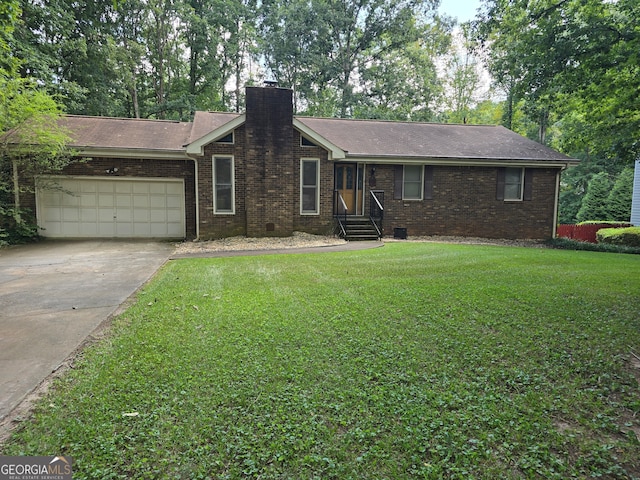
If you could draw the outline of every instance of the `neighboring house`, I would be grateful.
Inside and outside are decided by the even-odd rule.
[[[295,231],[323,234],[342,231],[339,223],[373,216],[384,234],[480,236],[494,238],[549,238],[555,235],[560,172],[577,161],[499,126],[457,125],[317,118],[293,116],[292,90],[273,87],[247,87],[245,114],[197,112],[192,123],[183,122],[75,116],[65,117],[64,123],[72,133],[74,147],[87,160],[68,166],[59,177],[39,178],[34,200],[42,236],[78,238],[94,237],[217,238],[232,236],[289,236]],[[53,182],[62,188],[50,188]]]
[[[635,164],[634,177],[632,199],[632,203],[630,223],[634,226],[640,226],[640,160],[636,160]]]

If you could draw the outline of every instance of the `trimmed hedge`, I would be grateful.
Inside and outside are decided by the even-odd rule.
[[[631,247],[620,245],[601,243],[598,244],[559,237],[545,241],[545,243],[548,247],[558,249],[584,251],[632,254],[640,254],[640,247]]]
[[[613,228],[618,228],[629,227],[633,226],[631,224],[627,222],[613,221],[606,221],[593,220],[589,221],[585,221],[575,224],[579,226],[584,225],[609,225]]]
[[[627,228],[605,228],[598,230],[596,236],[598,243],[617,245],[632,247],[640,247],[640,227],[629,227]]]

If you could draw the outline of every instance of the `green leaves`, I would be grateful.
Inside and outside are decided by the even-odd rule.
[[[629,162],[640,154],[637,139],[640,135],[640,105],[637,93],[640,89],[638,53],[640,45],[640,31],[636,20],[640,14],[640,4],[632,0],[613,2],[571,0],[560,2],[546,0],[539,2],[506,2],[496,0],[486,2],[487,8],[483,17],[475,23],[476,36],[488,49],[490,70],[499,84],[505,85],[516,99],[525,99],[534,118],[545,130],[550,121],[539,112],[555,112],[558,117],[584,115],[585,120],[580,129],[574,129],[575,124],[565,124],[561,131],[567,142],[573,143],[574,151],[589,149],[591,153],[607,158],[620,158]]]

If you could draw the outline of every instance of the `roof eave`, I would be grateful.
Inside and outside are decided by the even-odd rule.
[[[136,148],[120,148],[102,147],[80,146],[71,146],[79,156],[88,157],[121,158],[163,159],[189,159],[185,150],[160,150]]]
[[[566,167],[579,164],[579,160],[569,158],[565,159],[553,159],[549,160],[541,159],[483,158],[444,157],[410,156],[376,155],[356,154],[347,154],[343,160],[348,161],[356,161],[368,163],[389,164],[396,164],[400,163],[407,164],[427,164],[442,165],[443,163],[448,165],[463,166],[534,166],[556,168],[566,168]]]
[[[244,124],[246,120],[246,114],[242,114],[237,117],[194,141],[186,145],[186,154],[191,155],[200,156],[204,156],[204,147],[209,144],[227,135],[237,128]]]

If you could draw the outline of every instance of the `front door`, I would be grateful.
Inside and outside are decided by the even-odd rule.
[[[346,213],[352,215],[362,214],[361,209],[362,201],[361,202],[363,178],[362,180],[363,168],[355,164],[338,164],[335,168],[335,178],[336,190],[343,199],[346,206]],[[337,198],[336,213],[343,213],[343,208],[338,196]]]

